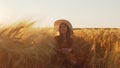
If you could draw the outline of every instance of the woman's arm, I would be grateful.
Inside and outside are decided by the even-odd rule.
[[[71,47],[70,47],[73,52],[75,49],[75,39],[72,38],[72,43]]]

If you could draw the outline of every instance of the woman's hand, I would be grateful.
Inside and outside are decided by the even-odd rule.
[[[71,52],[73,50],[70,48],[62,48],[61,51],[62,53],[66,54]]]

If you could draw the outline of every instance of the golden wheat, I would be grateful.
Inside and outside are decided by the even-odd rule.
[[[47,28],[35,28],[31,26],[34,25],[34,22],[24,21],[18,24],[14,25],[11,25],[7,27],[1,27],[0,30],[0,68],[40,68],[44,67],[48,68],[52,65],[51,60],[52,55],[54,55],[54,38],[53,29]],[[92,68],[120,68],[120,29],[114,28],[109,29],[101,28],[97,29],[93,28],[86,29],[81,28],[81,29],[74,30],[74,34],[76,39],[76,49],[79,53],[80,54],[81,62],[83,62],[87,60],[85,67]]]

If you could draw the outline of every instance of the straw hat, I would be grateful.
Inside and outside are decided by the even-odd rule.
[[[60,20],[56,20],[54,24],[54,29],[58,36],[59,32],[59,28],[62,23],[66,24],[70,30],[70,33],[73,34],[73,30],[72,26],[70,22],[64,19],[58,19]]]

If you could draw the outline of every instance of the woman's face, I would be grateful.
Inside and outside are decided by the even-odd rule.
[[[60,26],[60,33],[62,34],[66,34],[68,30],[68,28],[66,24],[62,23]]]

